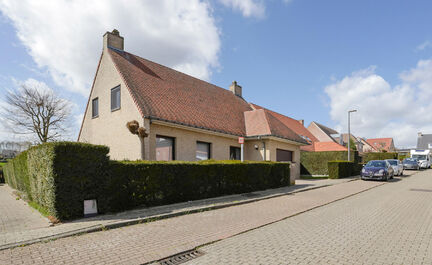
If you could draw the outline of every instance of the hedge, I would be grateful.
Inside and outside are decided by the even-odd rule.
[[[329,161],[328,164],[329,178],[334,179],[342,178],[351,176],[356,175],[358,174],[357,169],[357,163],[346,161]]]
[[[124,161],[110,161],[107,155],[109,151],[108,147],[80,143],[62,142],[45,144],[30,148],[27,152],[21,154],[6,165],[6,180],[9,185],[25,193],[28,199],[44,208],[49,214],[61,220],[73,219],[83,216],[83,201],[87,199],[96,199],[98,204],[98,211],[102,213],[120,211],[139,206],[149,206],[173,203],[231,194],[248,192],[290,185],[290,163],[261,162],[217,161],[187,162],[167,162],[145,161],[130,162]]]
[[[365,153],[363,156],[362,162],[365,163],[366,163],[372,160],[377,160],[394,159],[398,159],[398,153],[382,152],[368,152],[370,153]]]
[[[12,187],[22,192],[22,195],[30,201],[34,202],[46,209],[50,215],[61,220],[71,219],[83,215],[83,200],[91,198],[102,198],[103,183],[105,182],[109,161],[107,155],[109,151],[108,147],[81,143],[65,142],[59,143],[49,143],[33,147],[17,156],[17,157],[7,163],[5,169],[6,182]]]
[[[219,196],[287,186],[290,184],[290,166],[286,163],[262,162],[250,162],[242,163],[237,161],[177,162],[129,162],[111,161],[110,166],[111,167],[108,194],[110,194],[109,211],[118,211],[139,206],[150,206],[174,203]]]
[[[346,160],[348,155],[348,151],[335,151],[315,152],[311,152],[301,151],[301,175],[329,175],[328,168],[328,162],[338,160]],[[350,152],[351,160],[357,163],[359,160],[358,151],[355,151]]]

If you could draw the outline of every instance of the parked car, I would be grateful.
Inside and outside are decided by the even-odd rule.
[[[405,158],[402,163],[404,169],[410,169],[419,170],[420,168],[418,160],[414,158]]]
[[[392,167],[394,171],[394,175],[396,176],[400,176],[403,175],[403,170],[404,168],[402,162],[397,159],[386,159],[386,160]]]
[[[371,160],[364,166],[361,172],[361,178],[362,180],[371,179],[375,179],[387,181],[389,179],[393,178],[394,174],[394,171],[392,166],[387,161],[383,160]]]

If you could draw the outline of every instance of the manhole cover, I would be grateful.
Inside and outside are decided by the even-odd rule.
[[[430,189],[409,189],[412,191],[427,192],[432,192],[432,190]]]
[[[193,251],[189,251],[178,254],[167,258],[159,262],[160,265],[172,265],[181,264],[201,256],[205,254],[205,253],[199,250],[191,250]]]

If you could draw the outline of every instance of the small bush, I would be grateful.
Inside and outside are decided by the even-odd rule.
[[[356,171],[356,163],[347,161],[329,161],[328,164],[329,178],[333,179],[337,179],[352,176],[357,174]]]

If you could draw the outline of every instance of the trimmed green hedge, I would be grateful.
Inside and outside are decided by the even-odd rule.
[[[301,151],[301,175],[329,175],[328,168],[328,162],[338,160],[346,160],[348,155],[348,151],[337,151],[315,152],[309,152]],[[358,151],[355,151],[350,152],[351,160],[357,163],[359,160]]]
[[[7,163],[5,169],[6,182],[12,187],[20,191],[28,200],[36,203],[46,209],[50,215],[59,219],[71,219],[83,215],[83,200],[90,198],[102,198],[103,192],[103,184],[106,178],[109,161],[107,155],[109,151],[108,147],[81,143],[67,142],[49,143],[33,147],[26,151]]]
[[[231,194],[248,192],[290,185],[290,163],[261,162],[217,161],[187,162],[166,162],[144,161],[131,162],[123,161],[110,161],[107,155],[109,151],[108,147],[81,143],[61,142],[44,144],[31,148],[7,164],[6,181],[12,187],[22,191],[30,201],[37,203],[51,215],[61,220],[83,217],[83,200],[88,199],[97,199],[99,213],[120,211],[138,206],[149,206],[173,203]]]
[[[329,161],[328,164],[329,178],[334,179],[342,178],[351,176],[359,174],[357,172],[357,163],[345,161]]]
[[[380,152],[368,152],[370,153],[365,153],[363,156],[362,162],[365,163],[366,163],[372,160],[377,160],[394,159],[398,159],[398,153]]]

